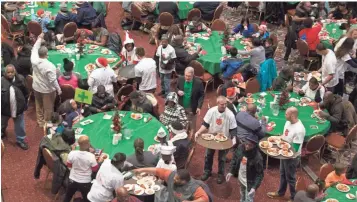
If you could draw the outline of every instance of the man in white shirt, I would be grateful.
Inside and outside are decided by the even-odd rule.
[[[108,62],[106,58],[101,57],[96,60],[96,64],[98,68],[91,72],[88,79],[89,91],[91,91],[93,94],[97,92],[97,87],[101,85],[105,87],[107,93],[114,97],[114,90],[113,83],[117,83],[117,76],[114,71],[108,64]]]
[[[210,108],[207,112],[203,120],[203,123],[200,129],[196,132],[195,137],[196,138],[205,131],[208,130],[208,133],[212,134],[217,133],[222,133],[229,138],[236,138],[237,132],[237,124],[233,113],[227,107],[227,99],[223,96],[219,96],[217,99],[217,106]],[[203,176],[200,179],[204,181],[208,179],[211,175],[214,154],[215,150],[210,149],[206,149],[204,172]],[[224,171],[225,161],[226,155],[228,150],[219,150],[218,157],[218,176],[217,183],[220,184],[224,181]]]
[[[135,66],[135,74],[136,80],[138,84],[138,89],[145,92],[150,93],[154,93],[156,89],[157,85],[156,80],[156,62],[151,58],[149,58],[145,57],[145,52],[144,48],[140,47],[139,47],[137,48],[136,49],[136,55],[139,61],[140,62],[136,65]]]
[[[59,96],[62,92],[57,80],[56,71],[55,65],[48,61],[48,51],[46,47],[40,45],[45,34],[41,33],[38,38],[32,49],[31,56],[31,60],[33,71],[33,82],[32,87],[34,91],[35,100],[36,108],[36,114],[37,122],[40,127],[43,127],[45,123],[51,120],[52,113],[54,108],[54,104],[56,96],[56,90]]]
[[[289,107],[286,111],[285,116],[287,121],[284,127],[283,135],[281,137],[282,141],[288,142],[291,146],[291,147],[296,153],[293,158],[282,160],[280,160],[280,184],[278,192],[268,192],[268,197],[273,198],[284,197],[288,184],[291,196],[291,202],[294,198],[296,193],[295,187],[296,181],[296,169],[298,165],[300,159],[302,144],[303,146],[304,138],[306,133],[305,128],[301,121],[298,118],[298,112],[297,108],[293,107]]]
[[[82,136],[78,139],[78,143],[81,150],[74,150],[69,153],[67,160],[67,165],[70,169],[69,182],[66,193],[65,197],[64,202],[70,202],[72,198],[76,191],[80,191],[84,200],[88,202],[87,195],[90,190],[91,186],[91,180],[92,182],[91,176],[92,172],[96,172],[98,170],[99,166],[95,158],[94,154],[89,152],[90,144],[88,136]]]
[[[161,84],[161,91],[160,95],[164,97],[165,99],[167,95],[170,91],[171,75],[172,73],[175,69],[175,63],[174,61],[176,57],[175,50],[168,42],[168,35],[164,34],[161,39],[161,44],[158,48],[156,54],[159,58],[159,69]]]
[[[318,80],[314,77],[311,77],[311,78],[308,83],[307,83],[299,90],[299,94],[307,97],[318,103],[322,102],[325,92],[325,87],[319,84]]]
[[[124,177],[122,173],[125,165],[126,155],[122,153],[116,153],[112,159],[108,159],[104,160],[101,166],[94,181],[90,191],[87,196],[90,202],[106,202],[110,201],[114,199],[113,192],[120,187],[124,185]]]
[[[330,91],[334,92],[334,88],[338,83],[338,74],[336,70],[336,66],[337,60],[335,54],[332,50],[328,49],[321,43],[317,45],[316,50],[317,54],[322,55],[322,65],[321,67],[318,71],[322,73],[322,85],[326,87],[328,91]]]

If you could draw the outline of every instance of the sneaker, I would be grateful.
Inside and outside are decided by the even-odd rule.
[[[279,195],[278,192],[268,192],[267,195],[269,198],[274,198],[272,199],[277,198],[283,197]]]
[[[16,143],[20,148],[24,150],[28,150],[29,147],[28,146],[26,142],[22,141],[23,142],[16,142]]]
[[[221,184],[225,181],[224,176],[225,175],[219,174],[217,180],[217,184]]]
[[[210,173],[206,173],[206,172],[202,175],[201,179],[202,181],[206,181],[211,175]]]

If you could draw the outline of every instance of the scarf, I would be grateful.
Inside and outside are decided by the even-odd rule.
[[[171,128],[172,132],[177,135],[173,136],[175,137],[172,137],[170,141],[173,143],[174,142],[180,140],[187,139],[188,136],[186,132],[185,131],[177,133],[175,133],[179,131],[175,131],[177,130]]]

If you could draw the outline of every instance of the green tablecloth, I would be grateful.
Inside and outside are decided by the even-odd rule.
[[[50,11],[52,16],[56,16],[57,14],[60,10],[60,2],[58,1],[59,2],[55,2],[54,7],[46,7],[42,5],[37,5],[37,7],[33,7],[36,16],[36,14],[37,10],[42,9],[44,9],[46,11]],[[26,24],[31,21],[31,15],[29,16],[25,16],[24,19],[24,23]],[[31,11],[31,7],[28,7],[28,5],[26,5],[26,8],[19,12]],[[50,25],[49,23],[48,27],[53,28],[54,26],[54,20],[51,20]],[[70,11],[72,7],[72,3],[67,3],[68,10]]]
[[[300,119],[304,126],[306,131],[305,140],[306,141],[310,139],[312,137],[318,134],[322,135],[326,134],[330,127],[330,122],[328,121],[322,124],[318,124],[316,119],[311,119],[311,115],[314,111],[312,107],[308,106],[303,107],[299,106],[296,106],[299,112],[298,118]],[[280,110],[278,116],[274,116],[271,109],[270,108],[270,103],[275,99],[270,95],[268,91],[266,97],[265,95],[266,102],[266,106],[262,110],[262,115],[270,117],[269,118],[269,122],[273,121],[276,123],[276,127],[271,131],[270,131],[266,133],[270,136],[279,135],[283,134],[284,126],[286,122],[285,114],[285,110]],[[293,98],[300,98],[302,97],[295,93],[290,93],[292,99]],[[253,94],[253,97],[256,101],[261,93],[255,93],[257,94]],[[311,129],[309,126],[314,125],[318,126],[318,129]],[[291,106],[295,106],[295,103],[290,102],[286,105]],[[259,107],[259,103],[256,102],[255,105],[256,103]],[[274,94],[279,92],[273,92]]]
[[[328,23],[330,24],[326,24],[325,27],[327,31],[329,34],[330,38],[332,38],[336,40],[337,41],[343,34],[343,29],[342,31],[339,27],[341,26],[337,23]],[[321,44],[322,42],[327,48],[332,49],[333,47],[333,45],[328,41],[330,40],[321,40]],[[357,24],[353,24],[352,23],[351,28],[356,28],[357,26]],[[334,34],[333,31],[334,27],[336,30],[336,32]]]
[[[327,195],[325,199],[323,200],[326,200],[332,198],[336,199],[340,202],[347,202],[351,201],[352,202],[356,201],[356,199],[351,200],[346,197],[346,193],[338,191],[335,186],[333,187],[329,187],[326,191]],[[357,186],[348,186],[350,187],[350,191],[347,193],[350,193],[356,195],[357,190]]]
[[[64,71],[63,66],[63,60],[64,58],[68,58],[69,60],[74,59],[75,59],[75,66],[73,71],[76,72],[80,73],[83,79],[86,79],[88,76],[87,72],[84,67],[88,64],[91,63],[95,64],[95,60],[100,57],[111,58],[118,58],[117,63],[120,59],[119,56],[112,51],[111,50],[111,54],[105,55],[101,53],[101,50],[106,47],[100,47],[97,49],[93,51],[95,52],[88,54],[85,50],[85,54],[80,57],[80,60],[76,60],[76,55],[73,53],[70,59],[69,54],[67,53],[63,53],[59,51],[55,50],[50,50],[48,53],[48,60],[52,62],[56,67],[58,63],[62,64],[61,69],[61,71]],[[69,44],[65,46],[67,47],[65,48],[71,48],[74,52],[75,46],[75,44]],[[89,50],[88,45],[86,45],[86,49]],[[116,64],[115,63],[115,62],[111,64],[110,65]]]
[[[189,11],[193,9],[193,3],[195,2],[180,2],[182,1],[178,2],[178,8],[179,10],[178,15],[180,20],[183,20],[187,18]],[[156,9],[154,13],[157,15],[159,15],[158,4],[156,4]]]
[[[196,38],[195,43],[196,43],[200,44],[203,50],[207,51],[207,55],[201,55],[197,60],[203,65],[204,69],[210,73],[210,74],[214,75],[221,72],[220,66],[221,60],[223,56],[221,50],[223,34],[219,34],[217,31],[213,31],[212,34],[208,40],[205,40],[201,38]],[[229,43],[239,50],[244,50],[244,45],[241,44],[241,39],[239,39]],[[242,60],[246,63],[250,61],[250,60],[246,58]],[[189,41],[193,41],[192,37],[191,37],[187,40]]]
[[[135,139],[141,137],[144,141],[146,150],[150,145],[156,144],[154,139],[160,127],[163,127],[167,133],[166,127],[162,124],[155,118],[149,114],[144,113],[142,120],[134,120],[130,118],[131,112],[127,112],[126,116],[121,118],[124,128],[120,131],[123,135],[122,139],[117,145],[113,145],[112,142],[114,132],[111,129],[112,120],[110,118],[109,120],[103,119],[103,113],[99,113],[85,118],[82,122],[85,120],[90,119],[94,121],[93,123],[83,126],[78,123],[74,125],[74,128],[83,128],[82,134],[88,135],[92,146],[98,149],[103,149],[103,152],[109,154],[111,159],[117,152],[121,152],[127,155],[131,155],[135,152],[133,147]],[[128,140],[124,138],[123,130],[131,128],[133,136]],[[152,120],[146,123],[144,123],[143,119],[151,116]],[[113,110],[107,114],[114,115]],[[124,114],[126,112],[121,111],[120,114]]]

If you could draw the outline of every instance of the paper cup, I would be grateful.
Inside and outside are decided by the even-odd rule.
[[[76,60],[79,60],[80,58],[80,54],[76,54]]]

